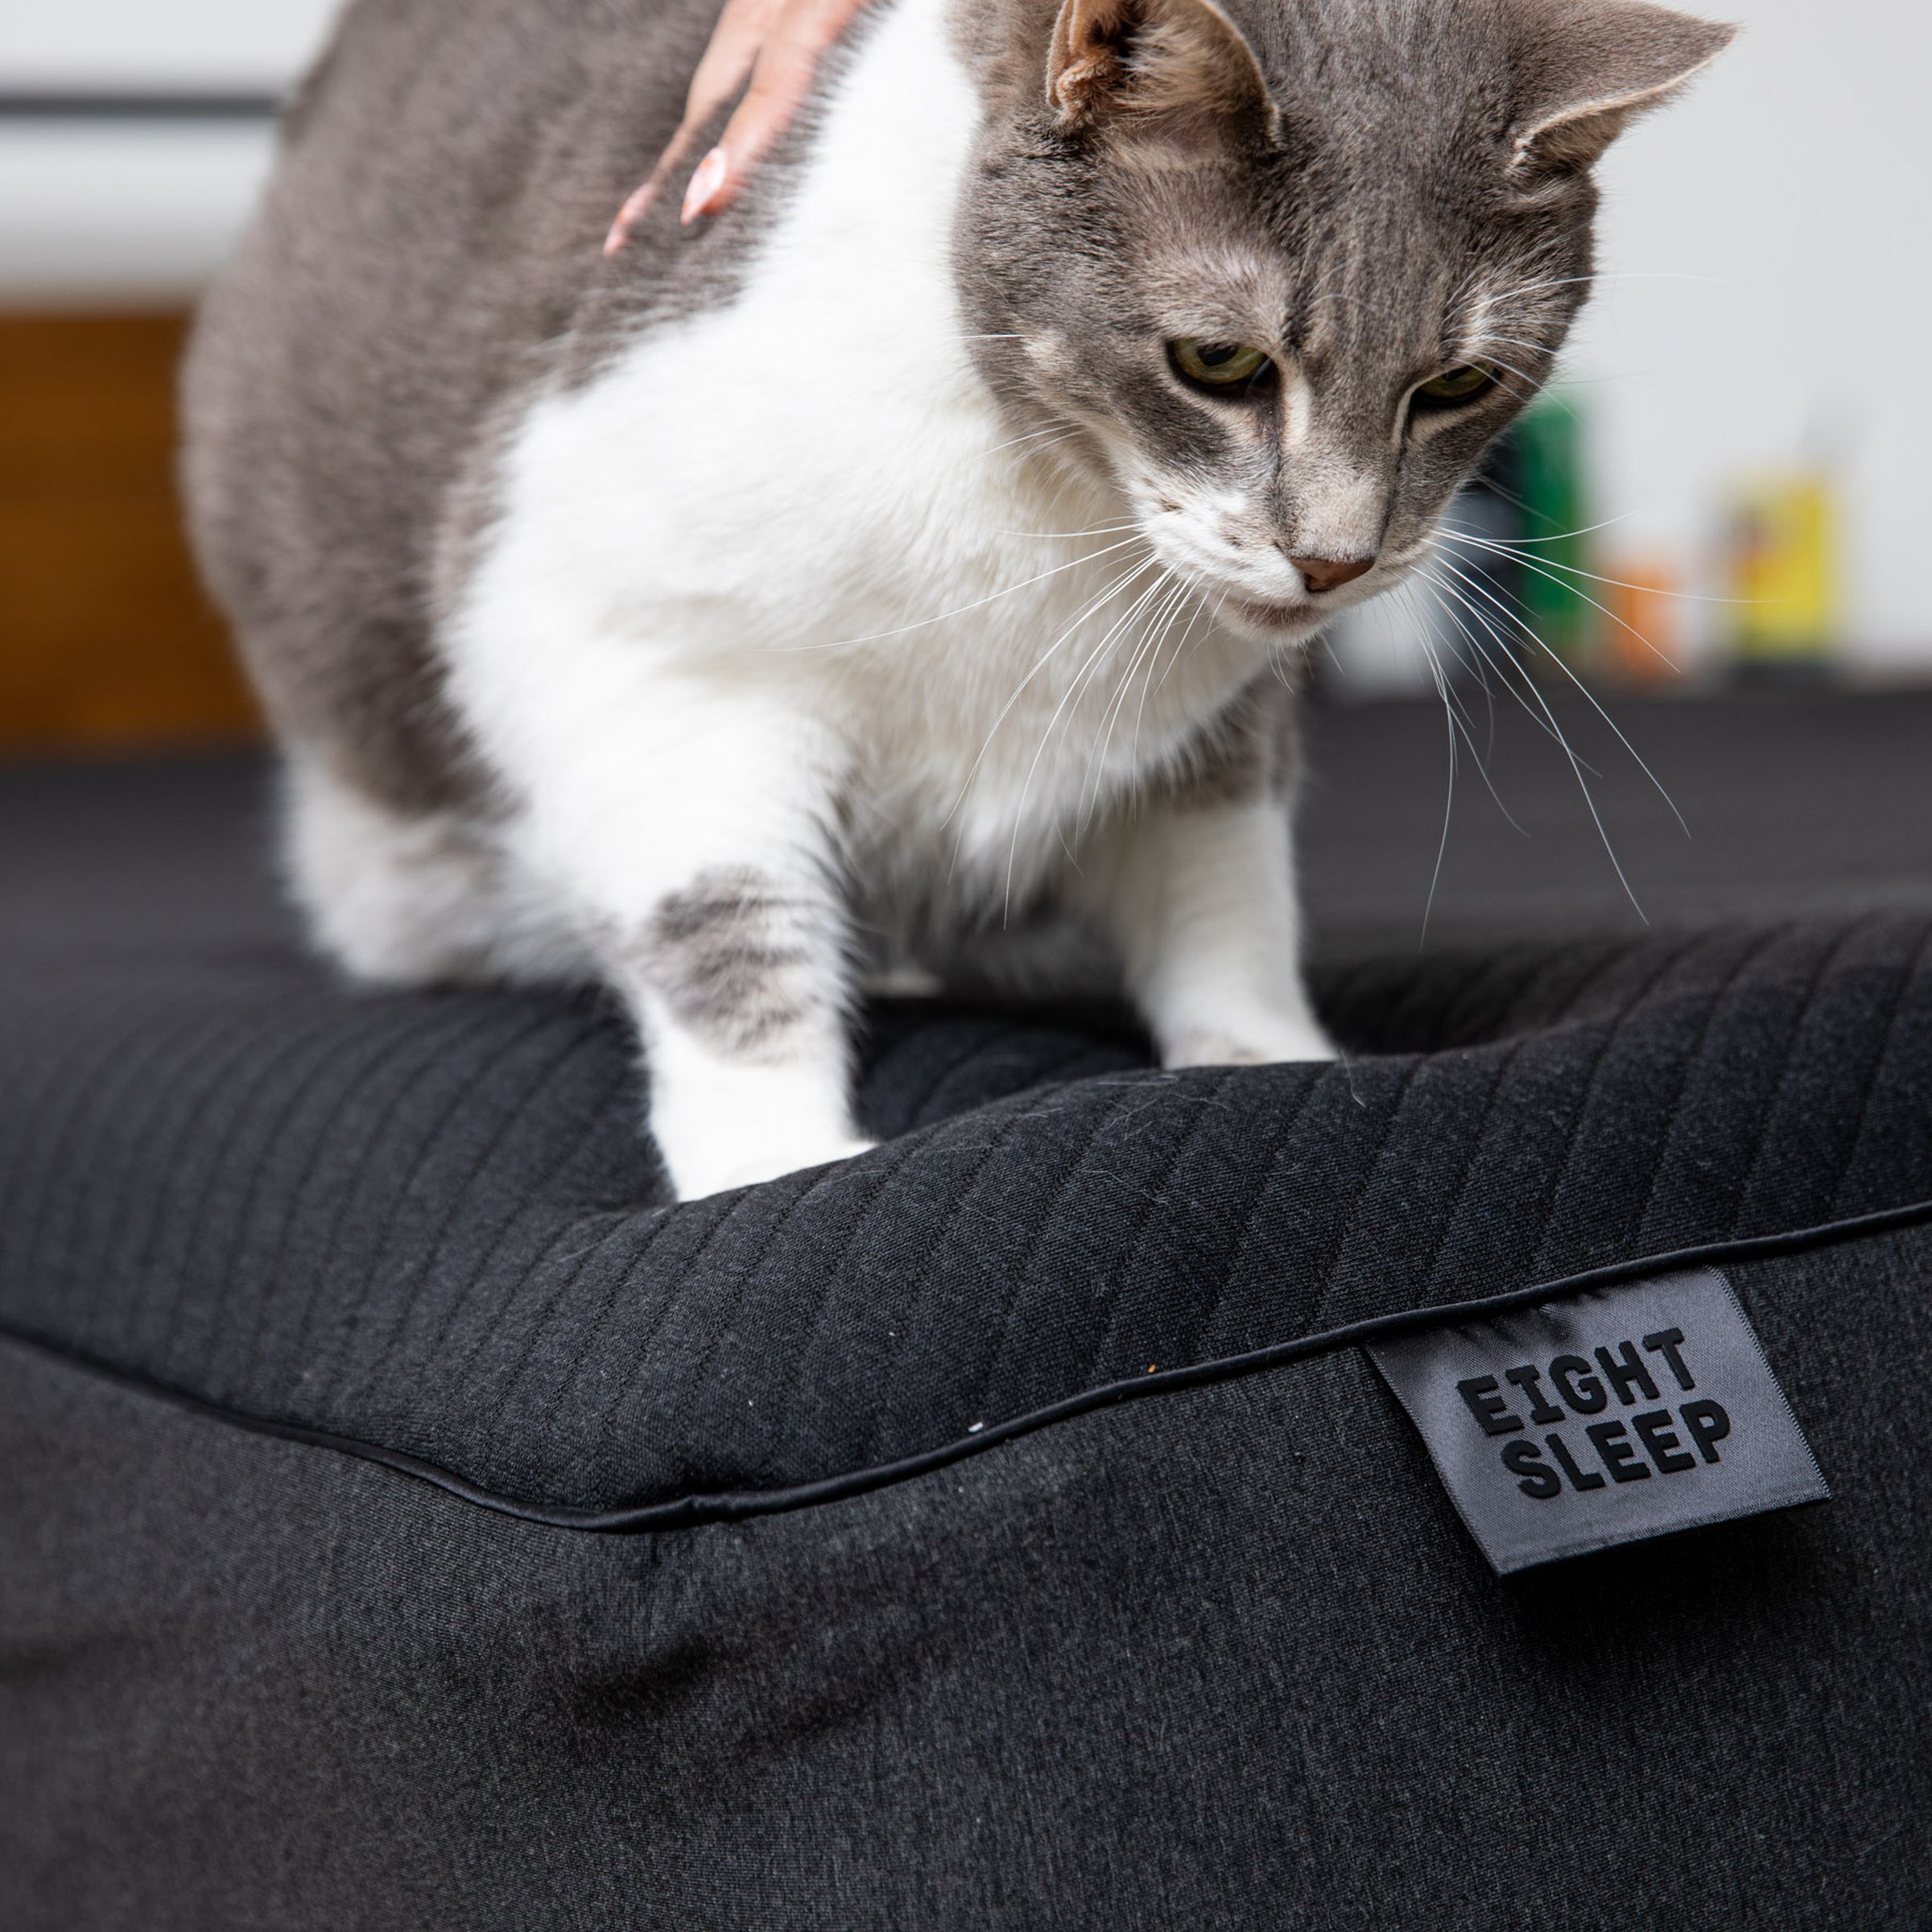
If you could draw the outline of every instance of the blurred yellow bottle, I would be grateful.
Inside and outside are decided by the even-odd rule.
[[[1740,491],[1730,530],[1728,555],[1732,642],[1741,666],[1755,668],[1794,668],[1819,664],[1833,654],[1839,643],[1839,515],[1835,489],[1830,476],[1823,471],[1798,470],[1761,476]]]

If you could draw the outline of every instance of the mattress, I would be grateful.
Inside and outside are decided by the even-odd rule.
[[[272,784],[253,761],[13,773],[0,790],[0,1455],[14,1476],[0,1506],[0,1896],[24,1925],[1324,1925],[1918,1924],[1932,1917],[1927,1401],[1932,1152],[1932,842],[1922,776],[1932,696],[1662,703],[1555,713],[1575,753],[1517,717],[1470,716],[1446,828],[1449,745],[1439,710],[1311,705],[1302,837],[1318,1001],[1346,1052],[1335,1066],[1158,1071],[1126,1015],[898,1002],[866,1016],[859,1111],[881,1146],[860,1161],[683,1206],[667,1200],[621,1025],[596,996],[356,989],[305,955],[266,865]],[[1709,1269],[1737,1298],[1832,1498],[1496,1577],[1373,1359],[1377,1347]]]

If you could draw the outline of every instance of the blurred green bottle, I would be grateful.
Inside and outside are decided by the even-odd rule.
[[[1574,393],[1553,392],[1542,397],[1525,412],[1513,431],[1513,489],[1520,501],[1528,555],[1535,567],[1524,568],[1517,585],[1529,625],[1550,650],[1572,667],[1581,667],[1595,642],[1596,611],[1587,594],[1587,579],[1577,574],[1589,568],[1585,460],[1587,432],[1582,404]]]

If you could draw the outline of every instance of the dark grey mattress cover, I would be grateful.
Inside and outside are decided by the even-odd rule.
[[[1352,1055],[1347,1067],[1161,1076],[1108,1017],[893,1009],[873,1018],[864,1104],[888,1145],[852,1167],[678,1209],[661,1206],[621,1033],[592,1001],[347,992],[302,955],[262,870],[263,774],[251,766],[14,774],[0,780],[0,1925],[23,1932],[761,1928],[1123,1928],[1922,1927],[1932,1922],[1932,816],[1921,809],[1931,700],[1634,707],[1624,720],[1699,835],[1688,844],[1600,737],[1583,745],[1650,929],[1624,902],[1559,754],[1524,727],[1503,729],[1493,774],[1527,840],[1465,783],[1426,946],[1419,931],[1441,819],[1441,720],[1418,708],[1315,715],[1306,847],[1322,998]],[[1422,1314],[1695,1253],[1719,1256],[1835,1490],[1834,1500],[1496,1579],[1355,1337]]]
[[[513,1520],[370,1463],[229,1426],[41,1352],[0,1342],[0,1921],[12,1932],[1629,1932],[1637,1928],[1920,1932],[1932,1919],[1932,1591],[1924,1408],[1932,1399],[1932,1228],[1919,1225],[1726,1266],[1837,1492],[1830,1504],[1708,1528],[1500,1580],[1488,1573],[1362,1349],[1347,1348],[1042,1428],[970,1463],[819,1507],[652,1535],[597,1535]]]
[[[1424,935],[1443,805],[1442,718],[1418,706],[1315,711],[1305,847],[1320,1000],[1350,1055],[1340,1066],[1158,1073],[1120,1018],[895,1005],[871,1016],[861,1108],[885,1145],[860,1162],[683,1207],[665,1206],[622,1030],[596,1000],[463,992],[377,995],[344,986],[303,952],[264,872],[265,774],[247,763],[8,775],[0,795],[0,1328],[259,1423],[345,1439],[510,1507],[560,1521],[664,1525],[820,1499],[980,1450],[1086,1405],[1155,1392],[1437,1310],[1702,1254],[1761,1253],[1823,1230],[1911,1218],[1932,1200],[1932,817],[1918,808],[1932,696],[1626,708],[1620,716],[1690,821],[1686,842],[1612,740],[1584,741],[1599,805],[1652,927],[1625,900],[1563,757],[1517,720],[1501,731],[1492,775],[1525,838],[1465,776]]]

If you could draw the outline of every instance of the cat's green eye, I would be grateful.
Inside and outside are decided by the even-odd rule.
[[[1471,400],[1492,387],[1497,379],[1496,371],[1485,365],[1472,364],[1456,366],[1418,386],[1418,394],[1435,402],[1453,403]]]
[[[1185,338],[1170,343],[1170,352],[1175,368],[1187,381],[1211,388],[1230,389],[1249,382],[1272,365],[1265,351],[1253,346]]]

